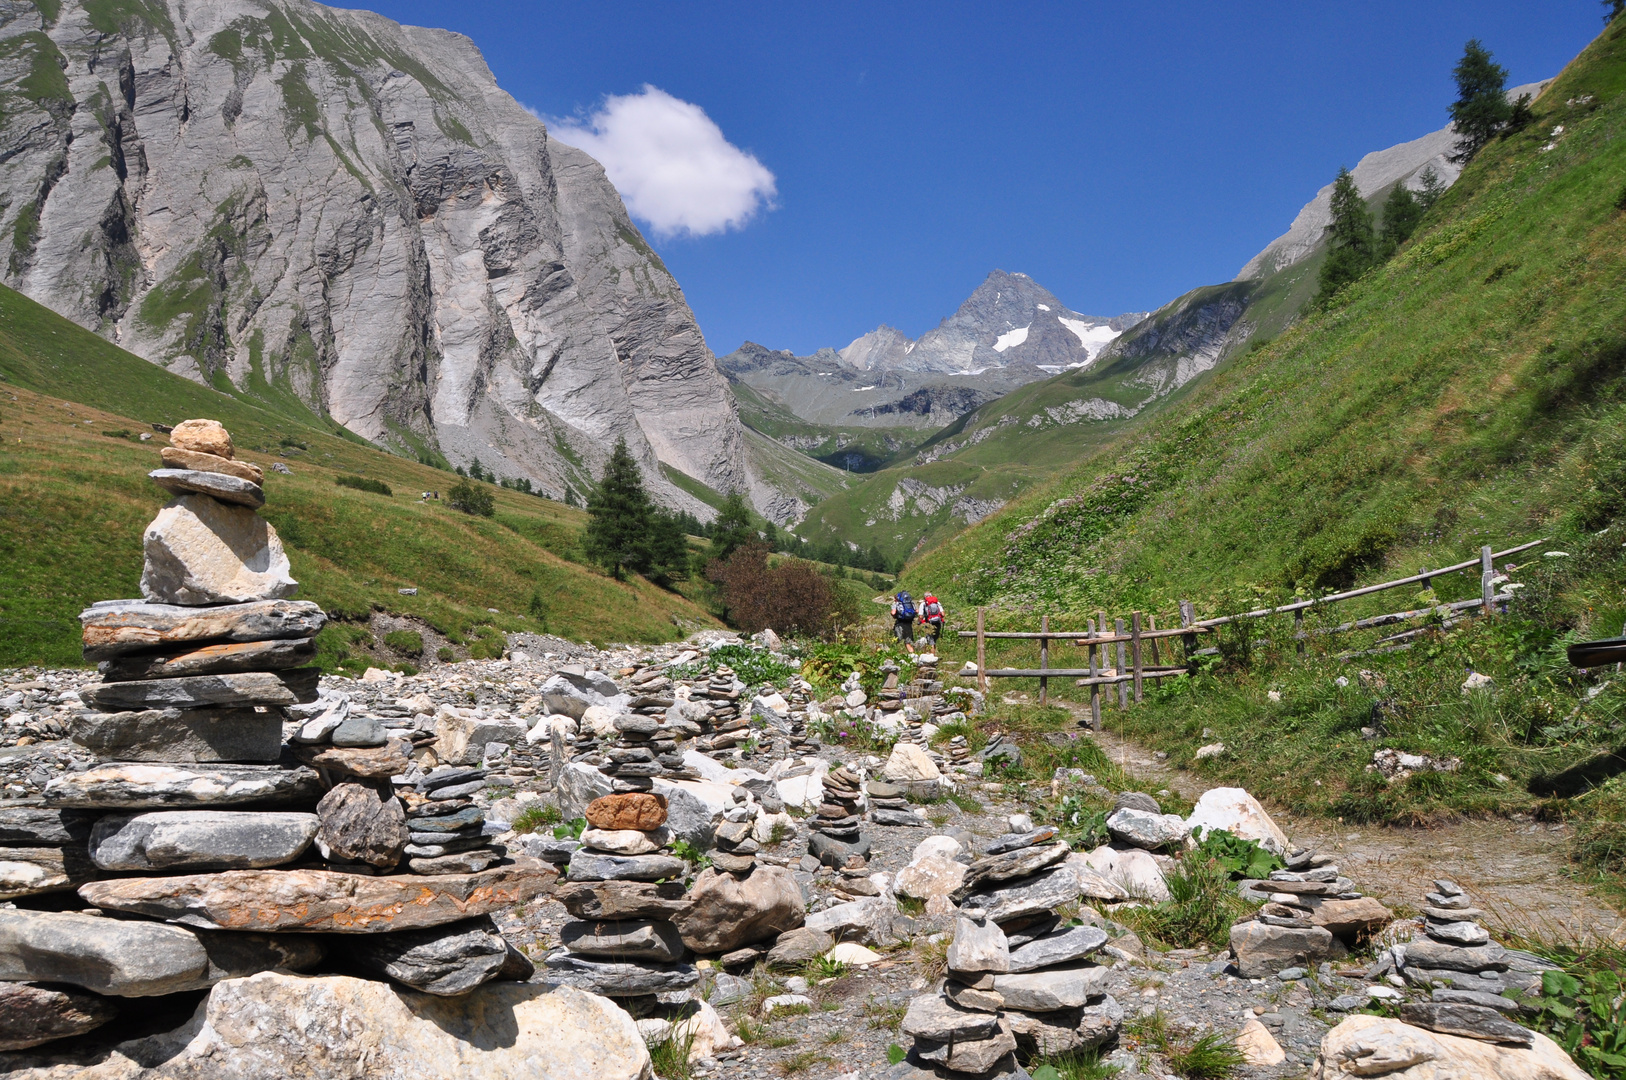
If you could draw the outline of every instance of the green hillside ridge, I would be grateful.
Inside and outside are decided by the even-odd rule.
[[[740,418],[747,427],[807,456],[837,469],[860,473],[871,472],[896,458],[910,454],[930,432],[906,427],[886,428],[820,425],[802,419],[785,407],[742,381],[730,377],[729,385],[738,406]]]
[[[0,286],[0,625],[0,664],[80,664],[76,615],[95,600],[139,595],[142,529],[169,497],[145,478],[166,440],[137,441],[138,434],[191,417],[217,418],[231,430],[240,456],[267,467],[273,457],[286,460],[294,474],[267,472],[265,517],[279,530],[305,599],[315,600],[341,620],[324,633],[323,662],[337,665],[349,642],[364,642],[369,613],[387,611],[421,619],[466,652],[493,653],[507,631],[547,631],[578,640],[659,641],[681,637],[689,628],[719,624],[697,604],[637,579],[620,584],[580,562],[584,512],[544,499],[495,487],[496,516],[476,519],[450,509],[444,497],[458,477],[379,450],[313,417],[274,412],[171,374],[105,341],[13,291]],[[382,481],[395,492],[390,497],[335,485],[342,474]],[[419,502],[425,490],[440,491],[441,501]]]
[[[1294,808],[1358,820],[1423,821],[1440,812],[1542,813],[1582,819],[1583,852],[1613,874],[1626,866],[1626,778],[1610,762],[1626,725],[1626,692],[1575,672],[1563,658],[1566,641],[1619,635],[1626,612],[1626,18],[1615,20],[1533,105],[1534,123],[1487,146],[1393,259],[1269,342],[1234,357],[1158,409],[1122,422],[1071,470],[908,565],[904,587],[941,594],[962,628],[983,604],[994,627],[1035,630],[1040,612],[1070,630],[1095,613],[1154,612],[1169,627],[1180,599],[1191,599],[1204,617],[1346,586],[1381,581],[1474,557],[1479,548],[1548,539],[1515,562],[1519,592],[1508,617],[1422,637],[1414,650],[1339,660],[1340,650],[1370,647],[1383,632],[1310,638],[1308,657],[1293,655],[1288,619],[1254,627],[1254,639],[1220,635],[1220,670],[1151,689],[1148,703],[1108,721],[1214,780],[1237,783]],[[1479,595],[1476,573],[1436,579],[1434,596],[1403,588],[1311,615],[1311,629],[1360,615]],[[1459,760],[1455,770],[1390,784],[1368,767],[1381,746]],[[1459,689],[1468,668],[1492,675],[1496,690],[1475,696]],[[1036,660],[1031,644],[992,649],[990,663]],[[1076,698],[1086,692],[1057,679],[1050,692]],[[1199,761],[1195,749],[1215,742],[1227,749]],[[951,641],[945,655],[962,660],[968,647]],[[1032,688],[1003,680],[1000,693]],[[1068,644],[1060,663],[1082,657]]]

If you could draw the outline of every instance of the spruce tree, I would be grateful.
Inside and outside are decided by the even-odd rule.
[[[1379,245],[1382,256],[1387,258],[1414,233],[1422,218],[1425,209],[1413,193],[1402,184],[1395,187],[1383,206]]]
[[[1450,107],[1450,115],[1459,138],[1451,160],[1464,164],[1472,160],[1483,147],[1506,126],[1513,112],[1505,93],[1506,69],[1494,63],[1491,55],[1476,38],[1467,42],[1463,56],[1454,69],[1459,98]]]
[[[1376,239],[1371,215],[1348,168],[1341,168],[1335,180],[1331,201],[1331,221],[1326,230],[1329,250],[1321,269],[1316,303],[1324,307],[1342,287],[1356,280],[1376,262]]]
[[[1446,186],[1431,163],[1425,167],[1419,177],[1420,187],[1415,196],[1424,214],[1428,212],[1445,192]]]
[[[643,574],[652,567],[651,534],[655,510],[643,486],[640,469],[628,449],[624,438],[619,438],[600,481],[589,494],[587,506],[589,517],[584,544],[588,558],[607,568],[618,581],[628,569]]]
[[[690,555],[684,518],[689,516],[657,510],[652,515],[649,542],[652,580],[664,585],[688,577]]]
[[[713,559],[726,559],[743,544],[758,539],[752,524],[750,511],[741,493],[735,492],[728,495],[712,523],[711,542],[709,556]]]

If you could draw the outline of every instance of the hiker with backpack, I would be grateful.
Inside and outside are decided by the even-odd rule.
[[[946,619],[946,614],[940,601],[933,594],[925,594],[920,612],[923,628],[930,638],[932,649],[935,652],[943,630]]]
[[[894,633],[899,641],[905,643],[912,653],[914,644],[913,625],[917,617],[917,611],[912,600],[907,592],[898,592],[891,607],[891,613],[894,620]]]

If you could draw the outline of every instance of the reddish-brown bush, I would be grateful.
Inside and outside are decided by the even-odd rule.
[[[771,627],[775,632],[830,639],[843,627],[858,621],[857,605],[812,564],[795,558],[770,563],[767,545],[752,542],[741,547],[726,559],[711,562],[706,576],[718,585],[728,623],[749,634]]]

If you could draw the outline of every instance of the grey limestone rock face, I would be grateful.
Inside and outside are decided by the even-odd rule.
[[[62,71],[64,95],[47,100],[11,91],[0,142],[0,279],[155,363],[200,382],[226,378],[248,391],[256,377],[278,384],[363,437],[401,446],[429,443],[460,464],[476,458],[503,477],[526,477],[551,497],[584,491],[624,435],[658,500],[709,517],[711,510],[664,478],[661,462],[722,491],[753,489],[743,425],[680,288],[637,230],[599,163],[550,137],[546,127],[499,87],[473,42],[458,33],[399,25],[374,14],[287,0],[230,0],[202,5],[160,0],[106,32],[93,4],[73,0],[45,15],[27,8],[0,26],[0,37]],[[202,319],[166,316],[165,301],[203,266]],[[27,78],[30,62],[7,65],[5,79]]]
[[[90,841],[90,857],[103,870],[138,871],[172,868],[201,869],[256,869],[277,866],[296,860],[306,850],[317,831],[317,816],[305,812],[162,811],[139,814],[111,814],[98,821]]]

